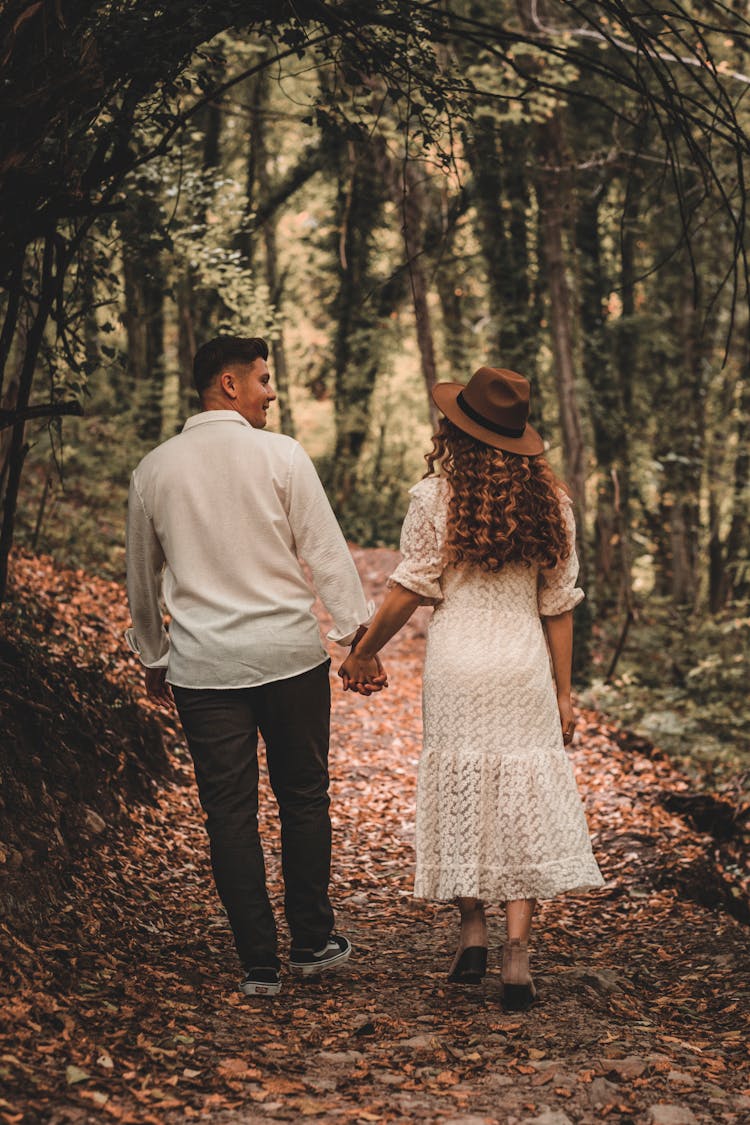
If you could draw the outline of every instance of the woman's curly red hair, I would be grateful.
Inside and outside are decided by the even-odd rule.
[[[559,497],[560,486],[547,462],[540,456],[531,457],[502,451],[475,439],[446,419],[442,419],[432,439],[433,447],[425,457],[428,467],[427,476],[435,475],[437,464],[451,485],[446,543],[449,562],[455,565],[474,565],[493,573],[509,563],[537,564],[545,568],[554,566],[570,553]]]

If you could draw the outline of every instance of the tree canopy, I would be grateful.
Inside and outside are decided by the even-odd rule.
[[[317,454],[346,531],[364,541],[393,540],[403,506],[403,476],[415,472],[415,453],[388,411],[394,352],[407,346],[411,375],[398,389],[413,433],[429,435],[429,389],[438,377],[467,376],[470,353],[531,374],[539,413],[576,501],[597,606],[631,618],[646,556],[650,586],[682,603],[722,607],[747,588],[748,544],[746,166],[749,21],[738,4],[544,2],[216,3],[16,3],[0,13],[3,98],[0,108],[0,460],[3,495],[0,590],[18,519],[26,541],[39,542],[51,480],[34,440],[46,418],[60,461],[59,422],[66,413],[124,419],[132,406],[136,441],[153,443],[179,423],[189,399],[189,356],[206,332],[251,324],[272,338],[284,430],[295,430],[294,399],[302,393],[329,428]],[[29,455],[29,490],[22,491],[22,466]],[[122,463],[133,454],[115,441]]]

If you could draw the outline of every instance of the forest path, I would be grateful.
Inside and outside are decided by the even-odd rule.
[[[629,747],[597,715],[583,714],[572,754],[607,888],[543,904],[533,932],[533,966],[541,1000],[528,1014],[508,1016],[500,1006],[501,909],[490,907],[490,968],[482,986],[462,989],[445,981],[457,934],[456,908],[412,900],[414,792],[421,731],[420,682],[426,612],[421,610],[386,651],[391,688],[370,700],[342,692],[335,677],[331,764],[334,832],[334,895],[338,929],[353,940],[353,958],[341,971],[307,983],[284,971],[282,995],[272,1000],[247,999],[236,991],[238,972],[228,927],[213,892],[201,816],[186,755],[180,753],[176,778],[161,789],[157,806],[138,811],[135,836],[108,836],[98,855],[84,858],[78,892],[26,966],[34,997],[18,1024],[18,1062],[31,1101],[24,1115],[18,1093],[0,1101],[0,1121],[175,1123],[194,1118],[230,1125],[271,1121],[433,1122],[565,1125],[572,1122],[647,1125],[750,1121],[750,1076],[747,1071],[748,930],[726,913],[716,913],[688,897],[709,869],[713,843],[664,807],[663,796],[686,789],[686,781],[664,760]],[[264,781],[262,825],[274,902],[282,902],[277,829],[272,799]],[[357,562],[370,591],[378,595],[395,553],[358,550]],[[4,1054],[0,1071],[19,1073]]]

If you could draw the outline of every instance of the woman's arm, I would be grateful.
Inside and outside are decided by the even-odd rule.
[[[363,694],[371,694],[366,685],[375,682],[382,671],[376,658],[378,652],[403,626],[419,605],[425,603],[423,597],[398,584],[393,584],[363,637],[340,667],[338,674],[342,679],[344,690],[355,690]]]
[[[571,700],[571,680],[573,629],[573,611],[569,610],[557,615],[542,618],[546,633],[556,685],[557,697],[564,742],[568,744],[573,738],[574,718]]]

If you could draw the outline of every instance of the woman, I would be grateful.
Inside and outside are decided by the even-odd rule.
[[[425,478],[413,487],[401,539],[402,561],[388,581],[389,593],[361,641],[339,670],[346,688],[367,692],[381,681],[376,654],[422,603],[436,606],[429,627],[423,686],[424,745],[418,774],[415,896],[458,903],[461,919],[460,939],[448,979],[460,983],[478,983],[486,971],[487,937],[484,902],[494,900],[506,903],[507,938],[502,955],[503,1006],[510,1011],[527,1009],[536,994],[528,963],[528,939],[536,901],[562,892],[602,886],[603,880],[593,855],[581,802],[564,745],[572,740],[574,723],[570,694],[573,607],[585,596],[575,585],[578,569],[574,546],[575,526],[570,499],[541,456],[543,441],[528,423],[529,383],[515,372],[482,367],[467,384],[445,383],[435,386],[433,399],[444,416],[434,437]]]

